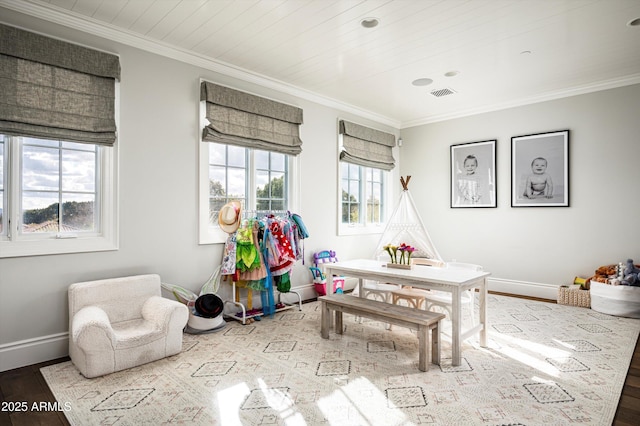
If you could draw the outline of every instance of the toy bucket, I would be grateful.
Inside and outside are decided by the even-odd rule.
[[[341,293],[344,287],[344,278],[340,277],[333,277],[333,293]],[[314,282],[314,286],[318,296],[323,296],[326,294],[325,289],[325,281],[321,282]]]

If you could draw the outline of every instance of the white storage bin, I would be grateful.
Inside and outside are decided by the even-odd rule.
[[[590,286],[591,309],[606,314],[617,316],[633,318],[640,318],[640,287],[613,285],[600,283],[592,280]]]
[[[207,318],[196,315],[190,312],[189,319],[187,325],[184,330],[187,334],[200,334],[211,333],[216,332],[223,329],[226,325],[222,314],[214,318]]]

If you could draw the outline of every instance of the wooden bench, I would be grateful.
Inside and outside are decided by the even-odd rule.
[[[419,371],[429,371],[429,347],[431,347],[432,362],[439,365],[440,361],[440,329],[439,324],[440,320],[445,318],[444,314],[412,308],[344,294],[332,294],[317,298],[321,303],[321,332],[322,338],[328,339],[331,326],[331,311],[335,311],[335,321],[336,333],[343,334],[342,313],[358,315],[411,329],[417,330],[419,345]]]

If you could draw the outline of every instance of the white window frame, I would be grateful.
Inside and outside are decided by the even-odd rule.
[[[338,186],[337,191],[338,195],[337,206],[337,213],[338,235],[354,235],[377,234],[383,232],[390,214],[391,189],[389,184],[391,181],[393,173],[382,170],[382,203],[381,214],[383,217],[383,221],[378,223],[373,223],[367,222],[366,208],[368,192],[367,191],[368,186],[366,180],[365,166],[359,166],[361,175],[360,186],[362,197],[360,201],[360,222],[356,223],[342,223],[342,164],[338,163]]]
[[[199,198],[198,217],[199,226],[198,234],[199,244],[212,244],[225,243],[227,239],[228,235],[217,226],[209,223],[209,148],[211,143],[199,140]],[[299,161],[297,156],[288,155],[288,181],[286,198],[288,201],[288,210],[293,211],[297,211],[297,200],[299,200]],[[256,171],[251,150],[246,168],[247,172],[247,188],[246,201],[248,210],[256,210],[255,177]]]
[[[342,222],[342,163],[339,159],[343,148],[342,135],[338,134],[338,141],[337,190],[337,214],[336,218],[337,226],[337,234],[340,236],[359,235],[376,234],[382,234],[386,227],[387,222],[391,214],[391,209],[394,202],[393,196],[394,192],[391,183],[396,181],[397,167],[390,171],[382,170],[382,183],[383,187],[382,194],[382,206],[381,213],[383,216],[383,221],[379,223],[370,223],[366,222],[366,188],[366,181],[361,179],[360,183],[361,189],[365,189],[363,193],[364,201],[359,202],[363,208],[360,215],[362,219],[358,224],[348,224]],[[360,165],[361,170],[361,174],[366,175],[362,171],[365,167]]]
[[[101,172],[101,179],[97,181],[99,197],[95,204],[100,211],[100,229],[95,233],[67,235],[63,234],[36,234],[28,235],[18,232],[22,222],[19,205],[21,196],[20,155],[19,143],[11,142],[5,148],[4,156],[6,160],[4,188],[8,207],[3,214],[7,217],[7,231],[0,238],[0,258],[20,257],[117,250],[119,246],[118,201],[118,142],[111,147],[98,147],[98,167]],[[115,82],[115,121],[119,125],[119,81]]]
[[[65,234],[61,233],[26,234],[19,231],[22,224],[20,205],[21,195],[21,158],[20,142],[13,140],[5,147],[5,156],[7,160],[5,187],[5,196],[8,207],[5,211],[7,230],[0,238],[0,258],[57,254],[114,250],[118,249],[118,244],[116,196],[117,191],[116,179],[117,147],[98,147],[98,167],[100,171],[101,179],[97,182],[99,186],[99,198],[96,202],[96,208],[100,209],[99,214],[100,219],[98,232],[92,233]]]

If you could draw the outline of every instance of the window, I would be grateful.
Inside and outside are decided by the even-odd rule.
[[[341,229],[346,226],[363,228],[380,226],[384,223],[385,193],[385,187],[384,183],[386,172],[375,168],[361,166],[345,162],[340,162],[341,184]]]
[[[0,23],[0,39],[12,41],[0,44],[0,67],[2,71],[2,105],[0,112],[1,179],[0,188],[0,258],[117,249],[116,140],[119,83],[121,70],[118,56],[16,28]]]
[[[367,197],[366,210],[366,222],[378,224],[382,223],[384,219],[382,212],[382,207],[383,173],[380,169],[365,168],[364,172],[366,177],[365,182],[365,193]]]
[[[395,166],[393,151],[396,143],[394,134],[385,132],[345,120],[338,120],[339,169],[340,173],[339,179],[338,230],[340,235],[371,233],[382,232],[389,194],[389,187],[386,183]]]
[[[287,200],[288,185],[287,174],[287,155],[283,154],[257,150],[254,151],[255,165],[256,210],[259,212],[280,211],[286,210],[288,205]]]
[[[226,145],[222,144],[210,143],[208,147],[209,149],[208,173],[209,199],[208,221],[210,226],[215,226],[217,222],[217,215],[219,211],[225,204],[231,200],[236,200],[240,201],[243,207],[247,205],[246,198],[247,190],[247,167],[249,158],[249,150],[245,148]]]
[[[112,181],[114,175],[113,158],[115,148],[89,144],[14,136],[0,135],[0,163],[2,169],[0,175],[0,237],[1,257],[63,253],[116,249],[114,199],[115,193]]]
[[[292,195],[297,188],[296,181],[298,163],[297,156],[302,150],[299,128],[303,121],[303,112],[301,108],[206,81],[200,81],[200,117],[202,133],[199,151],[199,243],[204,244],[225,242],[228,236],[218,227],[218,213],[224,204],[231,200],[241,201],[243,210],[253,216],[260,216],[264,213],[296,209],[291,202],[299,198]]]
[[[251,212],[258,216],[276,211],[285,211],[291,209],[292,170],[294,166],[296,157],[280,153],[210,142],[202,142],[200,149],[201,166],[200,181],[200,244],[225,242],[227,235],[218,228],[218,212],[229,201],[236,200],[241,202],[243,210]]]
[[[99,174],[97,148],[93,145],[27,138],[22,138],[20,163],[21,167],[20,217],[21,225],[18,229],[18,234],[55,233],[59,235],[95,232],[99,227],[99,215],[93,214],[98,194],[96,182],[97,171]]]

